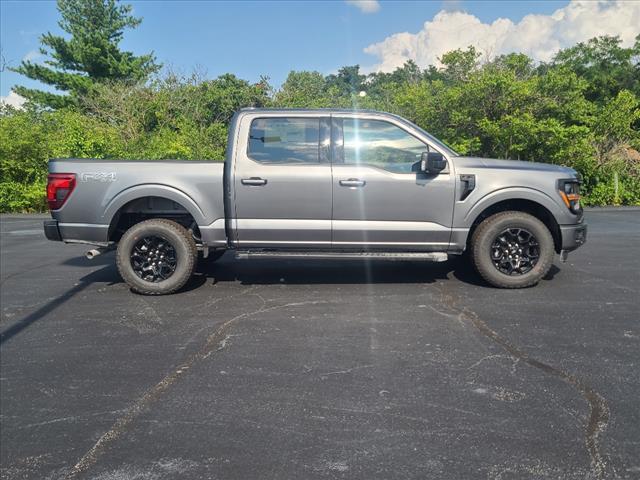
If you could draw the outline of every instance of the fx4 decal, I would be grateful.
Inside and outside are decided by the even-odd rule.
[[[116,172],[87,172],[81,174],[80,178],[82,182],[112,182],[116,181]]]

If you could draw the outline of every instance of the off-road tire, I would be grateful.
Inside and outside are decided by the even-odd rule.
[[[118,270],[121,276],[131,289],[137,293],[145,295],[164,295],[174,293],[183,287],[190,278],[194,271],[197,259],[197,248],[191,233],[181,225],[171,220],[165,219],[151,219],[136,224],[126,231],[119,242],[116,255],[116,262]],[[155,236],[167,241],[175,250],[176,265],[173,273],[165,280],[154,282],[145,280],[135,273],[131,260],[131,254],[136,243],[147,236]]]
[[[535,217],[527,213],[518,211],[505,211],[493,215],[484,220],[476,229],[471,237],[470,252],[471,260],[476,270],[484,280],[494,287],[510,289],[524,288],[536,285],[548,272],[552,265],[555,252],[553,236],[545,224]],[[504,229],[519,228],[527,230],[535,237],[539,245],[539,257],[537,262],[531,270],[526,273],[515,275],[507,275],[496,268],[491,257],[492,244]]]

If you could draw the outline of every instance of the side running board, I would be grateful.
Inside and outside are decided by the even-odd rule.
[[[305,252],[283,251],[237,251],[235,257],[237,259],[273,258],[302,259],[329,259],[352,260],[418,260],[438,262],[443,262],[448,260],[448,254],[444,252]]]

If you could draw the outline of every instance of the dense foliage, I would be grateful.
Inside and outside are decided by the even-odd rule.
[[[0,112],[0,211],[32,211],[42,209],[48,157],[224,159],[228,121],[238,108],[249,106],[322,108],[326,107],[367,108],[399,113],[453,146],[460,154],[538,161],[569,165],[583,174],[587,204],[640,204],[640,35],[633,48],[623,48],[618,37],[600,37],[559,52],[552,62],[537,65],[524,54],[510,54],[483,62],[473,47],[444,54],[440,66],[421,69],[412,61],[393,72],[364,75],[357,66],[344,67],[329,77],[310,71],[291,72],[281,88],[274,91],[265,78],[255,85],[229,74],[210,80],[198,76],[184,77],[171,74],[145,79],[152,63],[147,63],[146,73],[123,79],[118,75],[93,82],[88,89],[71,90],[70,101],[53,104],[34,95],[22,111],[3,106]],[[116,25],[127,26],[125,10]],[[62,5],[75,3],[70,0],[60,1]]]

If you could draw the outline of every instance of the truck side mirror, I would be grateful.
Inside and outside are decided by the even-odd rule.
[[[438,152],[434,151],[430,151],[426,152],[423,152],[421,156],[420,171],[427,173],[433,174],[437,174],[446,168],[447,163],[442,154]]]

